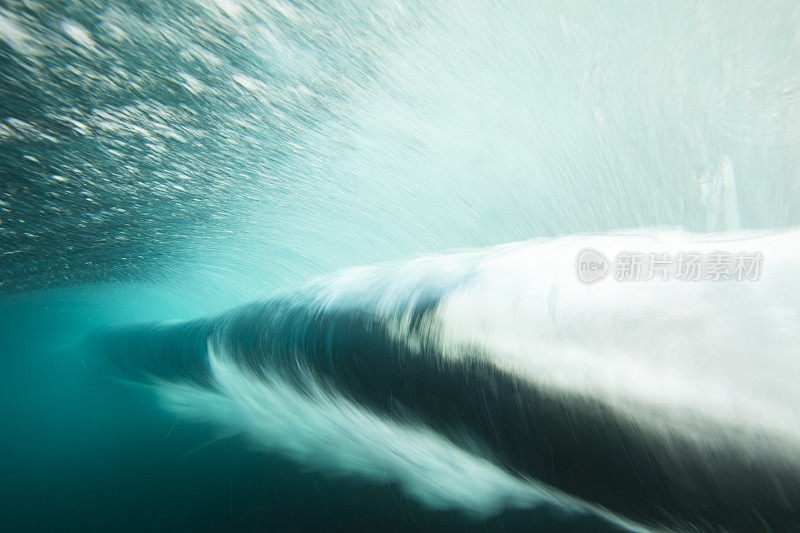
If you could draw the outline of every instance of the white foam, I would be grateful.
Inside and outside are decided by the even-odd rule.
[[[89,31],[78,23],[72,20],[65,20],[60,23],[61,30],[76,43],[86,48],[96,48],[96,45]]]
[[[19,54],[33,56],[42,55],[42,50],[35,44],[36,39],[28,32],[14,13],[4,9],[0,9],[0,38]]]
[[[324,391],[308,374],[305,384],[310,392],[304,393],[277,377],[265,379],[231,363],[223,352],[209,343],[210,366],[219,392],[188,384],[159,383],[158,390],[167,407],[186,417],[215,422],[228,430],[242,432],[264,449],[277,452],[308,467],[331,473],[354,474],[379,483],[396,482],[408,494],[432,509],[460,509],[476,516],[490,516],[507,507],[534,507],[546,501],[574,509],[581,506],[566,496],[536,483],[513,477],[486,459],[464,451],[439,434],[424,426],[397,423],[379,416],[340,396]]]
[[[731,428],[728,437],[744,442],[752,432],[763,437],[765,433],[793,443],[793,454],[800,448],[800,389],[796,384],[800,363],[800,230],[774,235],[737,234],[706,236],[672,233],[568,238],[535,245],[520,245],[479,264],[471,282],[448,294],[438,309],[432,327],[439,350],[453,358],[461,357],[466,347],[477,348],[495,365],[555,393],[571,393],[608,402],[644,425],[671,425],[690,432],[701,431],[709,420]],[[621,282],[610,278],[587,287],[575,275],[575,257],[585,247],[595,248],[611,258],[621,251],[661,252],[730,250],[761,252],[765,258],[759,281],[661,281]],[[708,438],[716,441],[724,436],[715,433]]]
[[[395,342],[404,343],[415,353],[426,345],[455,360],[479,353],[490,363],[556,396],[574,395],[604,403],[618,416],[641,428],[650,449],[676,464],[668,443],[675,434],[702,447],[725,446],[758,461],[781,461],[795,469],[800,448],[800,390],[796,385],[800,361],[800,230],[775,234],[738,233],[703,236],[679,232],[575,237],[506,245],[484,250],[417,259],[400,264],[355,268],[315,282],[283,298],[293,298],[309,312],[356,308],[382,322]],[[458,508],[485,517],[508,507],[532,507],[551,500],[570,509],[591,507],[538,483],[511,476],[477,451],[456,446],[430,427],[388,420],[317,384],[311,374],[302,376],[307,395],[275,375],[265,379],[233,364],[217,346],[209,344],[211,368],[218,393],[187,385],[163,384],[159,388],[168,405],[249,435],[257,443],[305,465],[328,472],[347,472],[378,482],[396,482],[410,495],[434,509]],[[664,252],[729,250],[762,252],[765,261],[759,281],[665,281],[621,282],[610,278],[588,286],[579,281],[574,268],[578,251],[589,246],[612,258],[620,251]],[[426,296],[441,297],[436,308],[412,325],[412,309]]]

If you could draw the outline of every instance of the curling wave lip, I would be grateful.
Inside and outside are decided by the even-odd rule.
[[[407,493],[432,508],[456,508],[477,516],[491,515],[506,507],[531,507],[553,501],[567,512],[587,510],[633,528],[641,526],[710,530],[790,529],[800,521],[800,399],[795,381],[800,372],[800,283],[800,230],[764,235],[743,233],[712,235],[654,232],[573,237],[527,242],[343,271],[213,318],[189,322],[145,325],[107,332],[97,338],[109,360],[128,377],[151,383],[167,408],[247,434],[259,445],[314,468],[398,483]],[[747,284],[663,282],[586,284],[575,276],[575,258],[584,250],[602,250],[611,257],[630,249],[697,250],[707,254],[722,247],[758,250],[766,262],[758,280]]]

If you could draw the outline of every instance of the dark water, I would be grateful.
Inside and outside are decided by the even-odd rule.
[[[461,511],[430,512],[391,485],[378,486],[352,478],[310,472],[307,468],[256,449],[251,442],[240,436],[226,436],[217,430],[168,414],[158,405],[149,387],[111,379],[92,366],[82,332],[108,325],[112,311],[129,319],[139,310],[152,306],[180,315],[180,305],[173,301],[152,302],[159,297],[151,288],[124,289],[88,288],[35,293],[7,298],[1,307],[4,351],[2,374],[4,437],[0,446],[3,471],[0,498],[4,528],[13,531],[90,530],[283,530],[312,531],[385,530],[506,531],[539,529],[550,531],[617,531],[595,517],[566,514],[555,508],[507,512],[487,519],[466,519]]]

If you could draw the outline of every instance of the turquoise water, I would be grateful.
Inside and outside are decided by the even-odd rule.
[[[0,445],[3,469],[1,489],[3,521],[9,531],[104,530],[140,531],[144,530],[303,530],[500,530],[542,527],[550,531],[615,531],[619,529],[584,513],[565,514],[555,507],[541,506],[534,515],[522,509],[476,519],[456,510],[431,511],[390,483],[375,484],[349,476],[332,475],[263,451],[246,437],[229,434],[164,410],[148,387],[114,379],[96,369],[95,352],[86,348],[86,335],[122,323],[195,316],[202,304],[192,292],[171,294],[162,286],[131,285],[111,286],[101,285],[31,292],[4,297],[1,309],[4,345],[2,373],[4,439]]]
[[[402,476],[376,482],[367,475],[335,472],[259,446],[252,439],[168,410],[148,386],[109,376],[87,338],[121,325],[212,316],[347,267],[520,241],[575,235],[667,230],[703,235],[743,231],[765,236],[800,224],[800,9],[793,1],[754,5],[626,3],[443,2],[293,2],[288,0],[100,1],[33,2],[0,1],[0,360],[3,436],[0,446],[0,510],[10,530],[46,530],[455,529],[599,531],[620,529],[585,509],[567,512],[550,503],[533,510],[511,506],[476,517],[455,506],[437,510],[404,488]]]

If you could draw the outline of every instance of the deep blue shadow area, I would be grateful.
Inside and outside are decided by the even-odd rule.
[[[128,531],[159,530],[184,531],[396,531],[419,530],[456,531],[615,531],[590,516],[563,516],[553,509],[511,511],[485,521],[471,521],[458,512],[430,512],[407,498],[394,486],[376,486],[353,478],[336,477],[305,471],[302,467],[256,449],[242,437],[222,437],[212,428],[177,418],[160,409],[148,388],[118,381],[99,372],[82,348],[82,335],[107,321],[100,310],[91,308],[92,299],[48,295],[0,301],[0,339],[5,349],[0,364],[0,422],[4,436],[0,442],[0,514],[5,531]]]

